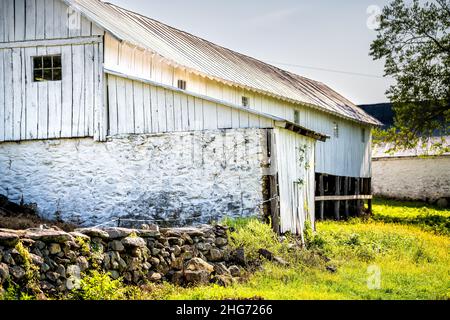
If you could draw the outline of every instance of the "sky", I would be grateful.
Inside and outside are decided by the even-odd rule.
[[[375,13],[388,3],[388,0],[307,0],[148,0],[108,0],[115,4],[147,16],[220,45],[269,63],[281,68],[309,78],[323,82],[356,104],[365,104],[387,102],[386,91],[394,80],[383,77],[384,61],[375,61],[369,56],[370,44],[376,37],[376,33],[373,29]]]

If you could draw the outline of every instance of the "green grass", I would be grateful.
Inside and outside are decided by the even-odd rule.
[[[226,220],[225,223],[236,230],[230,234],[230,245],[236,248],[243,247],[249,258],[256,258],[258,249],[265,248],[282,257],[289,262],[289,267],[283,267],[265,260],[262,270],[244,275],[245,280],[226,288],[213,285],[199,287],[181,288],[168,283],[157,285],[151,284],[140,288],[124,286],[120,280],[111,281],[107,275],[94,273],[81,282],[81,288],[67,299],[186,299],[190,300],[211,299],[248,299],[252,298],[273,299],[417,299],[425,300],[436,299],[450,300],[450,243],[449,224],[450,210],[438,209],[419,203],[378,200],[373,204],[374,216],[369,219],[355,219],[345,222],[326,221],[317,223],[317,233],[307,232],[305,236],[308,247],[302,250],[290,248],[288,244],[292,237],[281,243],[269,226],[255,219]],[[368,283],[379,270],[380,288],[369,288]]]
[[[250,256],[255,256],[257,248],[266,248],[281,255],[290,262],[290,267],[281,267],[269,262],[264,262],[264,270],[251,275],[247,281],[225,288],[214,285],[192,288],[178,288],[171,285],[154,286],[141,296],[141,298],[162,299],[206,299],[249,298],[258,297],[266,299],[450,299],[450,238],[448,234],[448,219],[450,211],[427,207],[413,203],[393,202],[384,200],[374,202],[374,218],[366,221],[356,219],[346,222],[325,221],[317,223],[317,233],[309,238],[308,250],[290,251],[286,244],[280,244],[269,227],[255,220],[241,220],[235,223],[228,221],[236,230],[232,237],[232,245],[243,246]],[[367,280],[372,275],[371,270],[380,270],[380,289],[369,289]],[[334,266],[338,270],[334,273],[327,270],[327,266]],[[442,217],[435,220],[422,218],[429,216]]]
[[[415,225],[420,227],[424,230],[434,232],[438,234],[450,235],[450,210],[431,206],[420,202],[406,202],[380,199],[374,201],[373,211],[374,213],[373,220],[391,223]]]

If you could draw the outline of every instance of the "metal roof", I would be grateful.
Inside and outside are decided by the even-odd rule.
[[[239,53],[233,51],[139,14],[99,0],[63,0],[69,5],[119,39],[155,53],[177,66],[185,68],[194,73],[231,85],[237,86],[298,104],[307,105],[335,115],[359,122],[374,125],[380,125],[379,121],[367,114],[360,108],[327,86],[320,82],[308,79]]]

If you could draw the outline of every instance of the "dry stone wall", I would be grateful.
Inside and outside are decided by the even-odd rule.
[[[55,228],[45,229],[31,229],[20,231],[0,229],[0,283],[5,287],[12,283],[25,287],[33,280],[43,292],[49,294],[60,294],[78,288],[80,279],[91,270],[97,270],[109,273],[112,278],[117,279],[121,277],[125,283],[139,285],[147,282],[170,281],[179,285],[215,282],[225,285],[236,280],[240,273],[240,268],[231,262],[237,259],[230,257],[227,235],[227,228],[219,225],[213,226],[205,225],[197,228],[182,228],[160,229],[156,226],[146,226],[142,229],[108,228],[103,229],[91,228],[80,229],[68,233]]]

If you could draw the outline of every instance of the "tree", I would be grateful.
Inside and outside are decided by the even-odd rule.
[[[419,142],[426,143],[435,134],[443,136],[450,134],[450,6],[450,0],[438,0],[427,2],[422,5],[416,0],[405,2],[401,0],[395,0],[382,10],[376,39],[371,45],[370,55],[376,60],[385,58],[385,76],[392,76],[396,82],[388,89],[387,94],[393,105],[395,115],[394,127],[385,131],[377,130],[374,136],[380,141],[392,143],[394,149],[402,149],[415,147]],[[442,152],[450,150],[449,144],[443,139],[433,145]]]

